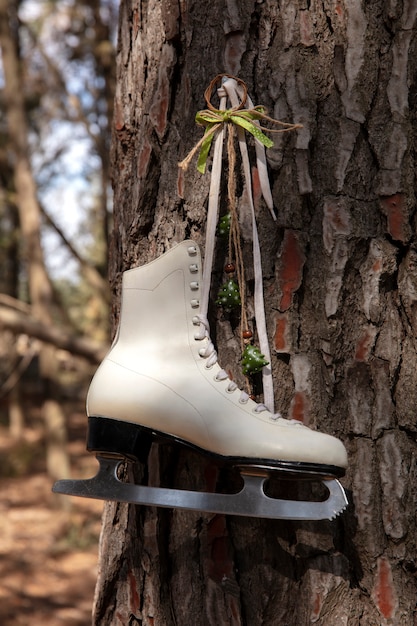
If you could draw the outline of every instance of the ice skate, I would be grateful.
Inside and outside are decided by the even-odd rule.
[[[342,443],[334,437],[312,430],[295,421],[284,419],[255,402],[231,380],[217,362],[217,354],[211,341],[207,321],[200,311],[202,261],[197,244],[185,240],[151,263],[124,273],[120,322],[117,336],[109,353],[95,374],[88,393],[87,408],[89,419],[87,448],[98,455],[101,468],[96,478],[85,481],[59,480],[54,487],[55,492],[142,504],[251,516],[290,519],[331,519],[345,508],[347,503],[343,489],[335,478],[343,476],[347,463],[346,452]],[[117,477],[117,467],[123,459],[144,461],[150,440],[174,442],[200,451],[222,464],[240,467],[245,484],[238,494],[211,494],[124,484]],[[325,481],[329,491],[328,499],[322,502],[305,502],[274,499],[264,493],[263,485],[270,472],[280,473],[283,477]]]
[[[124,273],[119,327],[113,346],[94,376],[87,398],[88,428],[87,448],[98,455],[100,470],[96,477],[85,481],[58,481],[53,488],[55,492],[142,504],[248,516],[304,520],[332,519],[347,506],[345,493],[337,478],[344,474],[347,463],[346,451],[342,443],[334,437],[311,430],[297,421],[284,419],[273,410],[272,368],[262,365],[264,404],[256,404],[248,393],[239,389],[217,362],[217,353],[209,335],[208,309],[218,213],[224,132],[224,121],[234,115],[243,167],[253,229],[254,303],[256,331],[264,363],[270,362],[268,338],[265,320],[260,251],[252,196],[250,170],[244,130],[240,126],[242,120],[254,135],[258,169],[265,201],[272,211],[272,198],[267,180],[263,136],[255,124],[260,108],[254,109],[243,82],[227,76],[215,78],[206,94],[209,110],[201,112],[200,118],[209,120],[204,142],[215,137],[206,231],[204,269],[198,245],[191,241],[181,242],[152,262]],[[122,483],[118,477],[118,468],[122,460],[145,461],[151,441],[174,443],[192,448],[209,457],[220,466],[238,467],[244,482],[241,491],[223,494],[195,492]],[[269,496],[264,489],[270,475],[291,479],[323,482],[327,489],[327,499],[316,501],[293,501]],[[220,107],[217,111],[210,105],[211,89],[220,78],[222,83],[219,91]],[[235,204],[233,180],[228,181],[229,205]],[[229,130],[229,158],[234,150],[232,134]],[[224,115],[228,98],[232,105],[229,117]],[[235,247],[239,248],[240,234],[235,232]],[[231,218],[238,230],[235,205],[235,218]],[[242,113],[243,106],[249,106],[251,110]],[[228,167],[233,178],[234,168]]]

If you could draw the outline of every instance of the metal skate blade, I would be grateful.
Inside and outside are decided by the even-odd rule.
[[[298,501],[273,498],[266,495],[263,488],[267,475],[255,475],[243,474],[244,486],[238,493],[232,494],[209,493],[157,487],[151,487],[121,482],[118,477],[118,467],[123,461],[119,459],[96,456],[101,466],[96,476],[85,480],[60,480],[53,485],[53,492],[102,500],[124,502],[152,506],[252,517],[275,519],[300,520],[314,520],[333,519],[345,509],[348,502],[343,488],[337,479],[323,482],[330,493],[325,501]]]

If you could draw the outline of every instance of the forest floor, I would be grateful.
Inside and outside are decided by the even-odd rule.
[[[0,428],[0,626],[90,626],[97,567],[98,544],[103,502],[88,499],[59,496],[51,493],[52,479],[46,474],[45,450],[42,423],[39,419],[24,429],[22,438],[17,442],[11,438],[5,425]],[[94,455],[89,455],[85,450],[86,419],[82,403],[67,410],[72,474],[74,478],[93,476],[98,468]]]

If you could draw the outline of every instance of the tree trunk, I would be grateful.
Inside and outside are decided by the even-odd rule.
[[[105,507],[94,615],[95,625],[294,626],[315,625],[415,625],[416,621],[416,438],[417,370],[415,363],[417,320],[416,313],[415,166],[417,46],[416,27],[417,5],[414,0],[313,2],[232,1],[188,2],[121,0],[113,145],[114,229],[110,268],[116,324],[122,271],[155,258],[174,243],[190,237],[203,246],[209,175],[200,175],[193,164],[184,176],[177,165],[204,132],[193,122],[196,111],[205,107],[203,92],[214,76],[223,70],[244,80],[255,103],[265,105],[273,118],[302,123],[303,129],[277,138],[267,155],[278,221],[274,223],[261,199],[256,206],[263,261],[267,316],[278,407],[285,415],[342,438],[349,451],[349,468],[344,483],[352,502],[347,512],[333,522],[308,523],[259,520],[111,504]],[[203,489],[205,461],[192,454],[151,450],[148,470],[151,481],[168,471],[186,488],[199,479]],[[231,326],[219,313],[214,334],[222,367],[235,370],[239,357],[230,346]]]

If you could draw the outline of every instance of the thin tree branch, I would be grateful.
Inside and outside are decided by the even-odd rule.
[[[49,324],[44,324],[32,316],[25,314],[18,310],[5,305],[0,302],[0,329],[6,329],[16,334],[26,334],[58,348],[66,350],[71,353],[82,357],[95,364],[101,363],[107,351],[108,347],[84,337],[77,337]]]
[[[46,211],[44,207],[41,204],[41,211],[46,221],[55,231],[61,239],[64,244],[80,265],[84,273],[85,279],[87,280],[91,287],[98,291],[105,301],[105,302],[109,303],[110,299],[109,287],[107,282],[100,274],[95,267],[79,254],[60,227]]]

